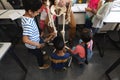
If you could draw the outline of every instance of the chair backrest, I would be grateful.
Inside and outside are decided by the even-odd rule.
[[[50,57],[51,63],[52,68],[55,69],[63,69],[65,67],[70,67],[72,59],[72,57],[68,56],[67,57],[63,59],[63,56],[61,59],[59,56],[59,59],[53,58],[55,57]],[[54,54],[54,53],[53,52],[53,54]]]
[[[0,2],[0,10],[4,9],[2,4]]]
[[[8,2],[6,1],[8,0],[1,0],[2,5],[3,9],[14,9],[10,3]]]
[[[0,29],[0,41],[6,41],[10,42],[15,43],[19,41],[21,36],[22,36],[22,29],[19,25],[18,27],[18,23],[17,25],[14,21],[8,20],[0,20],[0,23],[7,23],[5,24],[1,24]]]
[[[20,9],[22,6],[22,1],[20,0],[7,0],[12,6],[14,9]]]
[[[115,23],[111,23],[107,24],[103,25],[104,26],[100,29],[99,29],[97,33],[105,33],[110,30],[114,30],[117,24]]]

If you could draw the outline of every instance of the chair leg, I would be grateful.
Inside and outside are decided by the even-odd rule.
[[[100,57],[103,57],[104,55],[104,46],[106,38],[106,35],[104,33],[103,36],[99,35],[95,35],[94,38],[95,36],[94,41],[94,42],[99,52]],[[102,43],[98,42],[102,40],[103,41]],[[97,36],[101,36],[100,38]],[[101,38],[102,36],[102,39]]]
[[[111,66],[107,69],[105,73],[109,80],[111,80],[110,75],[109,77],[109,73],[115,69],[120,63],[120,56]]]
[[[103,57],[104,55],[104,50],[102,45],[99,44],[101,43],[95,42],[98,50],[99,52],[100,57]]]
[[[72,60],[72,56],[70,57],[69,58],[68,67],[72,66],[71,65]]]

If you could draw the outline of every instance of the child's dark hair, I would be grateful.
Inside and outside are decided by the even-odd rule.
[[[22,0],[23,6],[23,7],[26,11],[30,10],[34,12],[35,11],[39,10],[42,5],[41,1],[39,0]]]
[[[62,37],[60,36],[56,36],[58,37],[55,37],[53,41],[54,47],[58,50],[62,50],[64,47],[64,41]]]
[[[90,41],[92,37],[92,33],[90,29],[86,28],[83,28],[81,34],[81,39],[84,40],[82,41],[86,43]]]
[[[85,47],[85,56],[86,60],[85,58],[85,63],[88,64],[88,57],[87,59],[88,50],[87,45],[88,47],[87,42],[89,42],[92,38],[92,34],[91,30],[87,28],[83,28],[82,32],[81,33],[81,38],[85,44],[84,49]]]

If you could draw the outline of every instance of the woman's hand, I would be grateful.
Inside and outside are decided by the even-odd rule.
[[[44,40],[44,42],[48,42],[53,39],[56,35],[56,33],[52,32],[54,33],[50,33],[49,37]]]
[[[91,12],[92,10],[92,9],[88,7],[84,9],[86,10],[85,11]]]

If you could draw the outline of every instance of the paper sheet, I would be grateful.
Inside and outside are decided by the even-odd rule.
[[[9,17],[13,20],[14,20],[21,17],[22,15],[20,13],[16,12],[9,14]]]
[[[75,12],[85,12],[85,8],[87,7],[87,4],[74,4],[74,6],[72,6],[72,11]]]

